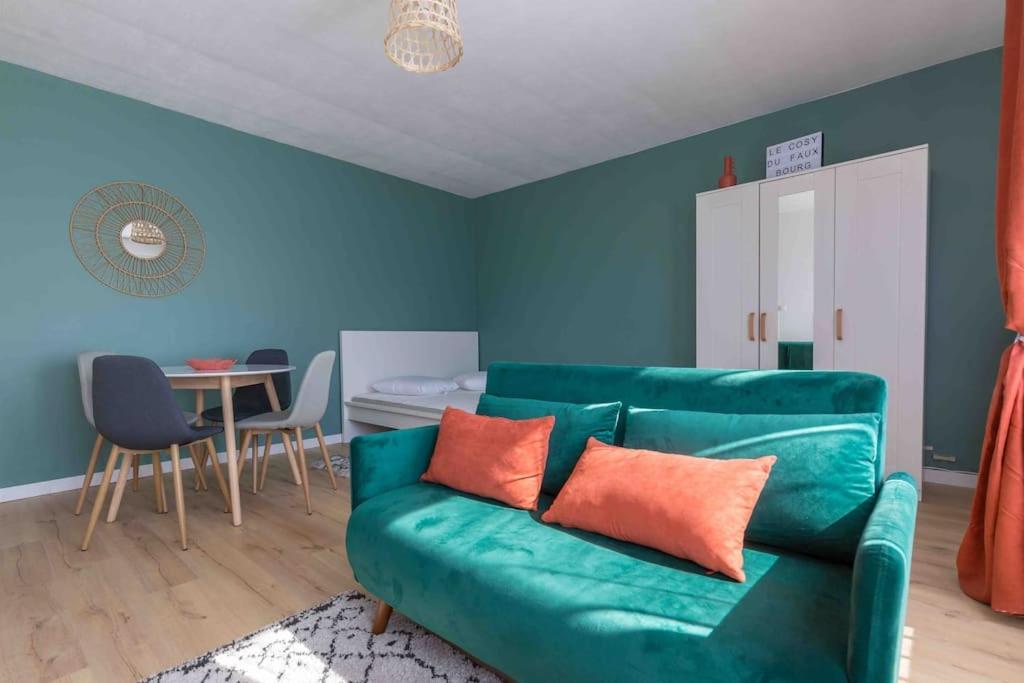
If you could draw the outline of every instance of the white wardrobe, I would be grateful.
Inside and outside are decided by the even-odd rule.
[[[887,379],[888,395],[886,472],[905,470],[920,480],[922,469],[928,160],[927,145],[826,167],[783,178],[753,182],[697,195],[696,262],[696,354],[698,367],[765,369],[853,370],[872,373]]]

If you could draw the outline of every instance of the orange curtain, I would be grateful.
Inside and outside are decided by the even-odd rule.
[[[1019,337],[1003,354],[988,416],[977,483],[968,527],[958,553],[957,566],[961,589],[972,598],[988,604],[996,611],[1024,615],[1024,341]],[[1022,32],[1022,0],[1007,0],[1006,5],[996,197],[996,258],[1007,328],[1024,334],[1024,100],[1024,86],[1021,82],[1024,39]]]

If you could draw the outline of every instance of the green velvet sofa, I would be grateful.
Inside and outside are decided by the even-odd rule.
[[[358,437],[351,443],[352,505],[346,544],[355,577],[372,595],[516,681],[816,681],[892,681],[897,678],[918,494],[911,477],[897,473],[883,480],[884,422],[878,417],[872,426],[875,447],[866,479],[827,482],[837,493],[868,486],[868,502],[850,516],[827,526],[833,543],[829,552],[815,554],[817,545],[794,531],[783,548],[748,539],[744,552],[747,580],[741,584],[651,549],[539,521],[551,498],[544,495],[538,512],[527,512],[419,480],[431,457],[438,428],[426,427]],[[487,392],[499,396],[587,404],[620,401],[624,404],[615,439],[622,444],[628,430],[627,407],[742,415],[885,415],[886,389],[882,379],[859,373],[729,371],[696,369],[495,363],[489,368]],[[765,489],[754,516],[763,505],[815,517],[818,507],[805,499],[807,484],[787,486],[783,479],[774,490]]]

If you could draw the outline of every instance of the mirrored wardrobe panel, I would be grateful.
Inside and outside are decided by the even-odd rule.
[[[764,184],[760,188],[760,315],[758,332],[760,336],[760,367],[766,369],[808,370],[833,368],[832,333],[832,282],[834,270],[834,171],[823,171]]]

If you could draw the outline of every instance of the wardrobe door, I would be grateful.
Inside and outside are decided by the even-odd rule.
[[[696,362],[698,367],[730,368],[758,368],[757,318],[758,310],[758,186],[753,183],[697,196],[696,261]]]
[[[833,292],[834,287],[835,173],[832,168],[760,184],[760,289],[760,365],[761,369],[826,370],[834,368],[832,330]]]
[[[835,369],[869,372],[884,377],[888,385],[886,472],[907,471],[920,480],[922,463],[926,228],[927,198],[927,150],[917,150],[844,166],[836,170]]]

